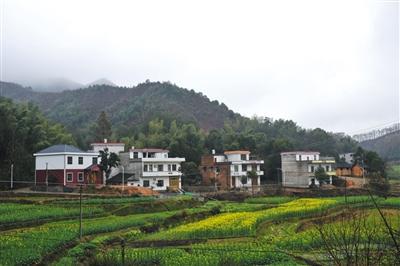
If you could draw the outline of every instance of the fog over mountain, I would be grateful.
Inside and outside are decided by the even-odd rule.
[[[386,125],[400,120],[399,91],[399,1],[367,0],[349,0],[327,1],[314,0],[298,1],[204,1],[193,3],[172,0],[167,2],[149,1],[119,1],[113,6],[107,1],[49,1],[0,0],[2,4],[2,13],[0,27],[2,37],[0,42],[1,58],[0,80],[14,82],[32,87],[36,90],[68,90],[87,85],[101,77],[105,77],[120,86],[134,86],[148,79],[152,81],[168,81],[203,93],[212,99],[223,102],[232,109],[248,117],[255,115],[290,119],[307,128],[321,127],[330,131],[343,132],[353,135],[378,125]],[[68,79],[34,84],[38,80],[59,79],[57,77]]]

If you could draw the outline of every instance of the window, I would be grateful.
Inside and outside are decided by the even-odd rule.
[[[144,172],[148,172],[148,165],[146,163],[144,166]]]
[[[247,165],[243,164],[242,167],[242,171],[247,171]]]
[[[171,164],[168,164],[168,172],[171,172],[172,167]],[[205,171],[205,170],[204,169],[204,171]]]
[[[314,172],[314,166],[311,166],[310,168],[310,172]]]
[[[157,180],[157,187],[163,187],[164,185],[164,180]]]
[[[153,171],[153,165],[151,164],[149,165],[148,166],[148,171],[151,172]]]
[[[138,152],[133,152],[133,158],[136,159],[138,158]]]
[[[73,173],[67,173],[67,180],[65,181],[69,182],[73,182]]]
[[[234,172],[238,172],[239,170],[239,169],[238,165],[234,165]]]
[[[79,172],[78,175],[78,182],[83,182],[84,180],[84,176],[83,172]]]
[[[314,160],[317,160],[316,155],[314,155]]]
[[[92,157],[92,164],[97,164],[98,162],[98,158],[96,157]]]
[[[178,165],[174,164],[172,166],[172,171],[176,171],[177,170],[177,166]]]
[[[303,160],[302,159],[302,156],[300,154],[299,156],[299,161]]]
[[[246,160],[247,158],[246,159],[246,154],[241,154],[241,160]]]
[[[143,187],[149,187],[150,185],[149,180],[143,180]]]
[[[326,172],[329,172],[330,171],[330,167],[328,166],[326,166]]]
[[[83,164],[83,157],[78,157],[78,164],[81,165]]]
[[[164,169],[162,168],[164,168],[162,164],[160,165],[158,165],[157,170],[158,172],[162,172]]]
[[[68,156],[67,159],[67,164],[73,164],[73,157],[72,156]]]

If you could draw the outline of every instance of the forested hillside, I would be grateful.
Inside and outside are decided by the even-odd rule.
[[[371,150],[377,152],[380,156],[386,160],[391,161],[393,161],[400,160],[400,131],[397,131],[377,138],[361,142],[360,141],[360,146],[364,148],[365,149]]]
[[[174,119],[184,122],[193,122],[201,128],[207,131],[216,128],[221,128],[225,121],[231,121],[241,116],[216,101],[211,101],[205,96],[192,90],[183,89],[169,83],[151,82],[143,83],[131,88],[102,85],[92,86],[88,88],[62,92],[58,93],[38,92],[33,91],[29,88],[24,88],[15,84],[2,82],[3,96],[11,98],[17,101],[31,101],[39,106],[46,116],[55,121],[63,124],[69,129],[78,130],[82,133],[86,133],[101,111],[106,111],[115,129],[123,133],[145,126],[151,119],[160,118],[170,121]]]
[[[34,160],[32,154],[50,145],[59,143],[76,144],[71,134],[66,131],[62,125],[53,123],[48,121],[39,110],[38,107],[31,104],[17,104],[8,99],[0,96],[0,180],[10,179],[10,166],[14,163],[14,175],[17,180],[28,180],[32,181],[34,166]]]
[[[214,149],[218,152],[231,149],[249,149],[253,155],[265,160],[264,168],[267,178],[276,179],[280,165],[280,152],[291,150],[318,150],[323,155],[335,156],[339,153],[355,151],[357,146],[355,141],[348,136],[330,133],[318,128],[310,130],[302,128],[292,121],[288,120],[275,120],[263,117],[253,118],[246,118],[230,110],[222,103],[211,101],[205,96],[192,90],[183,89],[169,83],[147,82],[132,88],[97,86],[58,93],[39,93],[20,86],[8,83],[3,83],[3,94],[18,101],[31,101],[39,106],[45,115],[52,120],[64,124],[73,135],[78,145],[83,149],[87,148],[90,141],[99,140],[104,137],[125,142],[127,146],[146,147],[157,147],[170,149],[172,156],[182,156],[186,158],[187,162],[183,169],[189,179],[196,179],[201,155]],[[112,134],[101,136],[97,133],[101,131],[97,123],[99,115],[103,110],[106,115],[101,118],[110,120]]]

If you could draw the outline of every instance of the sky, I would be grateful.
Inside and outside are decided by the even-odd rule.
[[[352,135],[400,121],[399,68],[399,0],[332,0],[238,1],[232,0],[170,1],[127,1],[25,0],[0,0],[0,80],[17,82],[27,85],[36,80],[62,77],[82,83],[87,83],[100,78],[106,78],[119,85],[133,86],[148,79],[152,81],[169,81],[179,86],[201,92],[213,100],[224,102],[230,109],[249,117],[254,115],[275,118],[292,119],[305,128],[323,128],[329,131],[342,132]]]

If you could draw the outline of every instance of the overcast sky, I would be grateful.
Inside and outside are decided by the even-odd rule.
[[[218,1],[150,1],[79,1],[1,0],[1,80],[29,83],[32,80],[61,77],[84,83],[105,77],[119,85],[131,86],[149,79],[153,81],[170,81],[182,87],[203,92],[211,99],[223,102],[233,110],[247,116],[257,115],[278,118],[292,119],[302,126],[308,128],[320,127],[330,131],[345,132],[351,134],[359,133],[374,127],[400,120],[399,94],[399,1],[338,0],[292,1]]]

